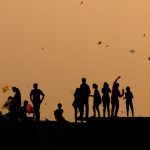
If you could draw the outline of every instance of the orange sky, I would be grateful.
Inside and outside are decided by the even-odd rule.
[[[124,88],[129,84],[134,95],[135,116],[150,116],[149,86],[150,84],[150,62],[148,58],[150,55],[150,2],[146,0],[139,1],[135,0],[85,0],[81,6],[79,0],[12,0],[2,0],[0,3],[0,17],[1,21],[0,28],[0,59],[1,77],[0,88],[6,85],[13,86],[17,86],[22,91],[22,100],[29,99],[29,95],[33,82],[38,82],[40,87],[46,95],[45,99],[41,107],[42,119],[48,118],[53,121],[53,112],[58,102],[63,104],[65,118],[69,120],[73,120],[73,110],[72,106],[73,98],[73,93],[76,87],[80,85],[82,77],[87,77],[87,83],[91,86],[94,81],[99,85],[100,92],[103,82],[107,81],[111,87],[113,82],[117,76],[121,75],[120,84],[120,88]],[[1,89],[0,96],[1,99],[0,104],[2,107],[8,96],[12,94],[11,90],[4,94]],[[120,116],[125,116],[125,102],[120,98]],[[90,98],[90,115],[92,115],[92,98]],[[130,53],[129,49],[134,49],[136,53]],[[98,41],[102,41],[102,45],[97,45]],[[102,106],[99,107],[102,111]],[[144,32],[146,36],[143,37]]]

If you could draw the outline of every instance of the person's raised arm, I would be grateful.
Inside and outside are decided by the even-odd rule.
[[[120,77],[121,79],[121,76],[118,76],[114,82],[115,84],[117,82]]]

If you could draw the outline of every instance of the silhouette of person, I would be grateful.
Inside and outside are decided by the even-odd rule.
[[[29,101],[25,100],[22,107],[20,109],[20,120],[22,121],[26,121],[27,119],[27,108],[28,102]]]
[[[77,116],[78,110],[80,113],[80,117],[79,117],[82,123],[83,121],[83,102],[81,100],[80,92],[80,88],[76,88],[75,92],[74,93],[74,100],[72,106],[73,104],[75,115],[75,121],[76,123],[78,119],[76,118],[78,118]]]
[[[98,117],[100,117],[100,113],[99,106],[100,105],[102,101],[101,96],[98,90],[98,85],[95,83],[94,82],[92,86],[94,90],[94,95],[89,95],[92,96],[94,98],[93,105],[93,113],[94,113],[93,117],[96,117],[96,110],[98,114]]]
[[[3,115],[1,111],[0,112],[0,121],[6,121],[11,119],[6,115]]]
[[[16,87],[12,87],[12,91],[15,93],[13,99],[13,106],[11,108],[11,112],[15,113],[14,114],[14,120],[18,121],[19,119],[19,113],[21,105],[21,95],[20,90]]]
[[[91,92],[88,84],[86,84],[86,78],[82,78],[82,84],[80,85],[80,89],[81,99],[83,102],[83,110],[84,112],[84,107],[85,105],[85,110],[86,114],[85,112],[86,120],[89,116],[89,104],[88,100]]]
[[[111,113],[112,118],[113,116],[117,117],[118,112],[119,108],[119,97],[122,97],[124,94],[124,89],[122,89],[122,94],[120,93],[119,88],[119,83],[117,83],[117,82],[120,77],[120,76],[114,81],[112,89],[111,102],[112,106]]]
[[[103,96],[102,94],[103,108],[103,117],[105,117],[106,109],[107,107],[108,117],[110,117],[110,98],[109,93],[111,93],[111,91],[109,87],[109,84],[106,82],[104,82],[102,90]]]
[[[39,84],[35,83],[34,82],[33,87],[35,89],[31,90],[30,95],[30,99],[33,105],[33,110],[34,110],[33,114],[35,118],[36,121],[39,121],[40,119],[40,106],[45,96],[43,92],[41,91],[43,90],[38,89],[38,85]]]
[[[63,123],[66,122],[65,118],[63,116],[63,112],[64,112],[62,108],[62,104],[60,103],[58,103],[57,107],[58,105],[58,110],[57,108],[54,112],[55,119],[59,122]]]
[[[8,110],[8,114],[7,112],[5,115],[6,116],[10,119],[8,120],[15,121],[17,120],[16,109],[15,101],[13,96],[10,96],[6,99],[8,100],[4,103],[3,108],[9,109]]]
[[[131,93],[130,88],[128,85],[126,88],[125,97],[124,97],[126,100],[126,106],[127,118],[129,115],[129,107],[130,107],[132,115],[133,118],[134,116],[134,111],[132,99],[134,98],[132,92]]]

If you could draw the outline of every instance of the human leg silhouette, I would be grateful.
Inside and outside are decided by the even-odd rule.
[[[81,105],[79,108],[80,113],[80,117],[81,123],[83,122],[83,118],[84,110],[84,105]]]
[[[86,119],[89,117],[89,107],[88,100],[85,104],[85,111],[86,115],[85,113]]]
[[[130,106],[132,114],[132,117],[134,117],[134,113],[133,104],[131,101]]]
[[[106,109],[106,103],[103,103],[103,117],[105,117]]]
[[[129,104],[130,103],[126,102],[126,108],[127,118],[129,115]]]
[[[34,110],[35,120],[38,121],[40,120],[40,105],[38,104],[34,104]]]
[[[119,101],[116,102],[116,103],[115,116],[116,118],[118,113],[119,107]]]
[[[108,115],[109,118],[110,116],[110,108],[109,103],[106,104]]]
[[[115,105],[116,107],[115,103],[112,103],[111,113],[111,117],[115,116],[114,115]]]
[[[77,122],[77,109],[79,108],[75,107],[74,106],[75,117],[74,115],[75,119],[75,122]]]
[[[100,113],[99,106],[94,107],[96,108],[98,115],[98,117],[100,117]]]

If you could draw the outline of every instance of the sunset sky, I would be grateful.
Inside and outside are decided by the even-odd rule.
[[[114,80],[119,76],[120,89],[130,86],[134,96],[133,100],[135,111],[135,116],[150,116],[150,69],[150,40],[150,0],[144,0],[140,1],[134,0],[83,0],[83,4],[78,0],[0,0],[0,68],[1,72],[0,91],[0,106],[2,106],[9,95],[13,95],[11,89],[7,92],[3,93],[2,88],[7,85],[10,87],[15,86],[20,89],[22,96],[22,101],[26,99],[29,100],[29,96],[33,83],[37,82],[46,96],[41,106],[41,120],[47,118],[54,121],[53,112],[59,102],[63,103],[64,116],[67,120],[72,121],[74,116],[72,104],[73,100],[73,94],[76,88],[80,86],[82,77],[86,77],[92,93],[93,93],[92,84],[97,82],[100,92],[104,81],[107,81],[111,87]],[[120,105],[119,116],[126,116],[125,109],[125,100],[120,99]],[[92,107],[93,99],[90,97],[90,117],[92,114]],[[131,54],[131,49],[136,50]],[[98,44],[99,40],[103,43]],[[1,109],[4,114],[5,110]],[[102,112],[102,104],[100,108]]]

